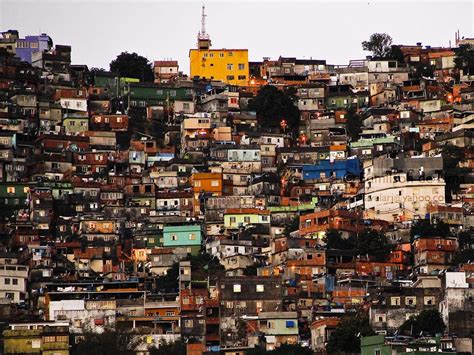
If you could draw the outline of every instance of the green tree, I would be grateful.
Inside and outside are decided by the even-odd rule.
[[[150,348],[149,350],[149,354],[152,355],[172,355],[170,354],[177,355],[186,355],[186,345],[183,341],[179,340],[180,341],[172,342],[167,342],[165,341],[161,342],[159,346]]]
[[[348,353],[360,353],[361,349],[360,338],[364,336],[369,336],[374,334],[367,317],[355,316],[354,317],[344,318],[341,322],[330,336],[326,349],[329,354]]]
[[[220,263],[218,259],[206,253],[202,253],[197,255],[188,255],[183,261],[191,261],[191,272],[192,280],[197,281],[207,280],[207,276],[214,277],[221,276],[225,273],[225,269]],[[157,288],[162,291],[174,292],[179,286],[179,263],[175,262],[169,270],[166,275],[158,277],[156,281]]]
[[[398,61],[396,62],[403,63],[404,61],[404,55],[399,45],[392,45],[391,48],[389,55],[390,58],[396,60]]]
[[[443,159],[443,166],[445,170],[450,170],[454,169],[458,167],[459,162],[464,162],[466,158],[464,148],[450,144],[447,144],[442,147],[441,152]]]
[[[296,216],[286,221],[284,225],[285,229],[285,234],[288,236],[293,232],[299,229],[299,222],[300,224],[299,216]]]
[[[330,229],[328,230],[327,230],[325,234],[324,241],[326,244],[326,249],[329,250],[333,249],[340,250],[349,250],[354,248],[354,242],[353,238],[344,238],[340,235],[342,234],[336,230]]]
[[[463,44],[454,50],[456,55],[455,60],[454,58],[455,67],[459,69],[467,70],[472,71],[474,70],[474,47],[470,44]]]
[[[220,263],[217,257],[211,255],[206,253],[202,253],[197,255],[186,258],[191,262],[191,271],[193,280],[207,280],[207,276],[215,277],[224,275],[225,271],[224,267]]]
[[[350,137],[352,141],[356,141],[359,139],[359,135],[362,131],[362,125],[363,127],[362,119],[363,119],[361,115],[356,112],[355,108],[350,107],[347,111],[346,118],[346,129],[348,137]]]
[[[386,237],[383,233],[368,229],[367,229],[357,235],[355,239],[356,240],[355,245],[357,250],[359,254],[364,255],[368,255],[374,257],[378,261],[385,261],[391,251],[391,247]]]
[[[465,264],[469,262],[473,262],[474,260],[474,250],[473,248],[470,248],[466,249],[457,251],[454,255],[453,262],[454,265]]]
[[[403,334],[407,334],[417,336],[422,332],[427,333],[434,335],[438,333],[443,333],[446,327],[438,310],[434,309],[424,310],[417,315],[411,317],[401,325],[400,330]]]
[[[164,292],[176,292],[179,287],[179,263],[175,262],[167,271],[166,275],[159,277],[155,279],[156,285],[158,290]]]
[[[257,270],[259,266],[257,263],[255,263],[253,264],[248,266],[243,270],[243,274],[246,276],[257,276]]]
[[[140,137],[144,134],[151,136],[155,138],[160,139],[164,137],[164,133],[166,128],[164,123],[158,120],[152,120],[147,118],[146,109],[142,108],[130,108],[128,112],[130,118],[127,132],[122,132],[128,141],[132,138]]]
[[[96,67],[92,67],[89,72],[92,73],[104,73],[106,70],[103,68]]]
[[[464,230],[458,234],[458,239],[459,247],[461,250],[466,249],[470,249],[474,248],[474,228],[471,227],[470,229]]]
[[[80,355],[80,354],[101,355],[130,355],[135,354],[134,349],[139,345],[140,341],[137,337],[130,333],[126,332],[121,332],[106,328],[103,333],[98,333],[87,331],[81,335],[83,336],[80,342],[71,348],[71,354],[75,354]]]
[[[123,77],[137,78],[144,82],[154,82],[154,76],[152,67],[152,63],[145,57],[141,56],[134,52],[133,53],[121,52],[110,64],[110,71],[119,73]]]
[[[445,174],[444,178],[446,183],[446,198],[447,202],[451,202],[453,193],[457,193],[459,191],[462,180],[465,175],[470,172],[470,169],[461,167],[458,165],[466,160],[466,156],[465,149],[451,144],[447,144],[442,147],[441,153],[443,160],[443,169]]]
[[[385,59],[389,58],[392,53],[392,37],[387,34],[383,33],[375,33],[370,36],[369,41],[363,41],[362,46],[363,50],[371,51],[374,59]]]
[[[414,65],[411,75],[412,78],[419,78],[426,77],[433,78],[434,76],[434,72],[436,68],[437,67],[428,63],[421,63],[421,62]]]
[[[411,237],[413,238],[416,236],[422,237],[443,236],[451,236],[449,225],[441,221],[435,224],[430,222],[431,221],[427,219],[423,219],[415,222],[412,226],[410,232]]]
[[[288,126],[287,130],[293,130],[297,129],[300,121],[300,112],[298,108],[295,104],[296,98],[296,92],[294,88],[280,90],[275,87],[270,85],[266,85],[261,88],[256,96],[249,103],[249,109],[256,111],[258,120],[261,126],[265,128],[276,128],[280,127],[282,120],[286,121]]]

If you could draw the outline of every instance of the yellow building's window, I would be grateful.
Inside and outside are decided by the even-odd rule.
[[[228,53],[229,58],[230,57],[233,56],[233,52],[231,51],[229,52]]]
[[[233,64],[229,63],[228,65],[227,63],[227,70],[233,70]]]
[[[56,341],[59,342],[68,342],[69,338],[68,336],[56,336]]]
[[[220,52],[219,55],[222,59],[224,57],[224,53],[222,52]]]
[[[238,78],[238,80],[246,80],[246,75],[239,75]]]
[[[230,80],[234,80],[236,78],[232,75],[228,75],[230,76],[227,76],[227,80],[230,81]]]
[[[210,52],[212,53],[209,53],[209,57],[212,57],[210,58],[214,57],[214,53]]]
[[[204,58],[207,58],[208,57],[208,53],[207,52],[203,54]]]
[[[239,63],[238,66],[239,71],[240,70],[244,70],[245,68],[245,64],[243,63]]]

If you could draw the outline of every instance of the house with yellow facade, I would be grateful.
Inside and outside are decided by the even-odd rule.
[[[189,53],[190,65],[190,76],[211,80],[219,80],[228,84],[244,86],[248,84],[249,76],[249,72],[248,49],[211,49],[211,42],[209,36],[206,32],[205,27],[205,9],[203,5],[202,12],[202,23],[201,30],[198,35],[198,45],[196,49],[190,49]]]
[[[69,324],[65,322],[23,322],[21,323],[10,323],[7,329],[3,331],[3,354],[29,354],[68,355],[70,346],[69,341]]]

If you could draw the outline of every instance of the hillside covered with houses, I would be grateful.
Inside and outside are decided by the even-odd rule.
[[[72,46],[56,43],[46,34],[24,36],[14,29],[0,32],[0,310],[1,352],[7,354],[268,354],[472,354],[474,331],[474,40],[456,35],[453,47],[432,47],[421,43],[395,44],[388,34],[376,33],[361,44],[369,56],[341,65],[328,64],[325,59],[278,58],[249,61],[249,49],[214,48],[204,26],[197,37],[197,46],[189,51],[190,66],[184,71],[175,60],[150,60],[135,53],[122,52],[106,70],[73,63]]]

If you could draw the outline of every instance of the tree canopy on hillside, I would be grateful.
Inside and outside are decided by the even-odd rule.
[[[294,88],[291,88],[280,90],[274,86],[266,85],[261,88],[255,98],[252,99],[249,103],[249,109],[256,111],[258,120],[263,128],[276,128],[281,127],[282,120],[286,121],[287,126],[289,131],[297,129],[300,121],[300,112],[298,108],[295,104],[296,100],[296,92]]]
[[[390,35],[383,33],[375,33],[370,36],[369,41],[362,41],[362,48],[367,51],[371,51],[374,59],[385,59],[389,57],[391,53],[392,45],[392,38]]]
[[[151,62],[147,58],[142,56],[135,53],[121,52],[110,64],[110,71],[118,73],[123,77],[127,77],[134,78],[138,79],[144,82],[154,82],[154,76]]]

